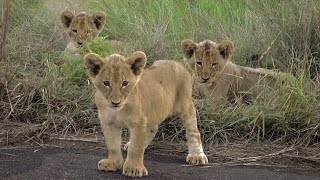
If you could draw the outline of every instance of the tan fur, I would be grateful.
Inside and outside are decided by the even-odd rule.
[[[184,55],[192,66],[194,66],[195,72],[195,86],[200,95],[211,98],[215,105],[224,105],[232,95],[236,99],[242,96],[242,100],[251,101],[263,92],[269,92],[275,88],[278,80],[284,78],[285,74],[261,68],[253,68],[240,66],[235,64],[230,61],[234,48],[232,41],[225,40],[220,43],[217,43],[210,40],[206,40],[197,44],[191,40],[187,39],[182,42],[182,50]]]
[[[185,126],[189,152],[186,161],[192,164],[204,164],[208,162],[207,158],[203,152],[200,136],[197,125],[196,113],[192,98],[192,90],[191,77],[187,70],[177,62],[164,60],[160,60],[154,63],[151,67],[144,69],[146,64],[146,55],[139,51],[126,58],[116,54],[103,58],[95,54],[88,54],[84,57],[86,70],[89,77],[96,89],[95,102],[98,108],[99,117],[101,125],[105,138],[108,151],[108,158],[101,160],[98,164],[99,170],[112,171],[122,169],[123,174],[127,176],[140,177],[148,174],[143,162],[145,149],[152,140],[157,131],[159,124],[172,115],[178,115]],[[128,128],[130,132],[130,140],[128,146],[127,158],[123,165],[123,158],[121,154],[121,134],[124,127]]]
[[[76,15],[72,12],[67,10],[61,13],[61,21],[67,32],[69,37],[69,42],[66,48],[66,52],[69,52],[73,54],[79,54],[80,46],[81,48],[82,44],[91,39],[98,36],[104,27],[106,22],[106,17],[105,13],[101,12],[97,12],[91,15],[90,15],[85,12],[80,13]],[[109,43],[111,47],[115,52],[119,52],[123,50],[123,43],[119,41],[115,40],[110,40]]]

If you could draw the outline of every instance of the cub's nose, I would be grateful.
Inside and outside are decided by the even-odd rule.
[[[82,42],[78,42],[78,45],[81,46],[82,46],[83,43]]]
[[[111,104],[114,106],[118,106],[121,102],[122,101],[117,102],[111,101]]]

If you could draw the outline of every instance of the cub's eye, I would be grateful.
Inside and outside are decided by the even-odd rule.
[[[212,63],[212,67],[216,66],[217,65],[219,64],[217,63]]]
[[[110,87],[110,82],[108,81],[103,81],[103,83],[106,87]]]
[[[196,62],[197,65],[202,66],[202,62],[200,61]]]
[[[123,81],[122,84],[123,87],[127,86],[129,83],[128,81]]]
[[[72,29],[72,32],[77,33],[77,29]]]

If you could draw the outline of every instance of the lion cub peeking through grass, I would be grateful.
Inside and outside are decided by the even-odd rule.
[[[74,14],[74,13],[68,10],[61,13],[61,21],[68,34],[69,38],[69,42],[65,50],[65,51],[79,56],[80,50],[84,43],[98,36],[104,27],[106,23],[106,17],[105,13],[101,12],[97,12],[90,15],[85,12],[82,12],[78,14]],[[119,41],[115,40],[109,40],[109,43],[112,49],[116,52],[123,50],[123,43]]]
[[[280,85],[287,75],[284,73],[277,72],[261,68],[254,69],[254,68],[240,66],[235,64],[230,61],[234,48],[233,42],[226,40],[219,43],[216,43],[210,40],[206,40],[200,43],[196,43],[188,39],[186,40],[182,41],[182,50],[184,55],[189,62],[195,69],[195,88],[200,95],[211,98],[210,99],[215,106],[224,105],[231,97],[234,99],[239,99],[246,102],[254,100],[264,92],[270,93],[270,90],[274,90],[279,81]]]
[[[193,164],[204,164],[208,163],[207,158],[203,151],[199,132],[197,128],[197,123],[195,107],[192,98],[192,82],[191,77],[187,70],[177,62],[165,60],[160,60],[154,63],[151,67],[144,69],[146,62],[146,55],[142,52],[138,51],[126,58],[116,54],[103,58],[96,54],[91,53],[84,56],[84,61],[87,74],[94,85],[96,89],[95,96],[95,102],[97,106],[101,126],[105,139],[108,152],[108,158],[101,160],[98,164],[98,170],[113,171],[122,169],[122,173],[127,176],[140,177],[149,174],[143,163],[145,149],[153,139],[158,129],[159,124],[171,115],[178,115],[182,121],[185,127],[189,153],[186,159],[187,162]],[[125,163],[121,154],[121,134],[124,127],[128,128],[130,132],[130,138],[128,147],[127,158]]]

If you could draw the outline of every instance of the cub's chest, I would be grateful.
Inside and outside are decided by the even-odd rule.
[[[105,114],[104,113],[105,117],[101,119],[105,119],[105,122],[103,123],[106,123],[111,126],[115,126],[121,128],[119,127],[123,128],[126,127],[126,128],[130,127],[134,120],[137,119],[136,114],[131,114],[126,107],[121,108],[123,109],[117,111],[113,110],[108,110]]]
[[[115,126],[120,128],[121,126],[121,129],[124,125],[124,123],[123,119],[119,118],[119,116],[117,112],[117,111],[110,109],[99,110],[99,115],[100,123],[103,124],[110,126]]]

